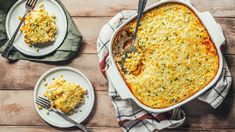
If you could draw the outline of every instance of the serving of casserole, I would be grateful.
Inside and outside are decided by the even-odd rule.
[[[84,103],[85,99],[84,97],[87,92],[87,90],[80,85],[76,83],[73,83],[66,81],[63,75],[62,75],[58,77],[52,82],[48,85],[45,92],[44,91],[44,96],[48,98],[51,102],[52,107],[56,108],[60,110],[65,113],[70,114],[74,113],[74,111],[79,103]]]
[[[178,107],[187,102],[200,95],[214,84],[218,78],[221,72],[222,60],[221,56],[220,45],[225,41],[222,33],[212,16],[208,13],[200,13],[195,10],[191,4],[183,1],[175,0],[168,0],[157,3],[145,11],[140,23],[137,40],[135,44],[138,50],[136,53],[123,54],[123,50],[131,44],[136,21],[135,16],[121,26],[113,35],[109,51],[111,54],[109,58],[112,63],[109,68],[107,73],[111,75],[111,80],[117,90],[122,98],[131,98],[144,109],[155,112],[163,112]],[[123,58],[126,58],[122,69],[120,65]]]
[[[20,28],[21,31],[24,35],[24,42],[30,46],[38,44],[48,44],[46,43],[55,41],[56,37],[57,28],[56,25],[56,16],[53,14],[49,14],[46,10],[44,4],[39,4],[39,9],[35,10],[32,11],[27,14],[24,21],[24,25]],[[20,17],[21,19],[23,18],[21,17]]]

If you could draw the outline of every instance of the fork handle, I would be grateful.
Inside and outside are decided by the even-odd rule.
[[[25,17],[29,11],[26,11],[23,17],[22,18],[21,22],[20,23],[14,33],[10,40],[6,43],[7,46],[4,50],[2,54],[3,57],[7,58],[13,48],[13,43],[15,39],[22,24],[25,18]]]
[[[73,124],[79,128],[84,132],[92,132],[86,128],[86,127],[79,123],[78,123],[72,119],[60,112],[61,111],[55,110],[53,109],[54,112],[66,120]]]
[[[137,18],[136,25],[133,38],[133,41],[135,41],[137,36],[138,28],[141,18],[143,14],[143,12],[145,8],[147,1],[148,0],[139,0],[138,7]]]

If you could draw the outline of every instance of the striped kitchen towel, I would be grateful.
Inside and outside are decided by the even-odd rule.
[[[161,130],[165,128],[175,128],[180,126],[185,121],[186,115],[182,109],[177,109],[167,112],[158,114],[146,111],[140,108],[133,100],[129,99],[124,99],[126,100],[121,99],[119,95],[109,80],[110,77],[105,72],[107,68],[106,65],[108,54],[108,49],[110,42],[111,37],[114,31],[125,21],[136,12],[134,11],[122,11],[115,16],[103,26],[98,37],[97,44],[97,49],[99,61],[100,70],[108,80],[109,94],[111,98],[113,104],[116,111],[116,117],[120,126],[124,131],[143,132],[150,132],[156,129]],[[209,90],[199,97],[199,99],[210,104],[213,108],[217,108],[221,104],[228,92],[232,81],[231,75],[226,62],[224,59],[224,65],[223,72],[220,78],[216,84]]]

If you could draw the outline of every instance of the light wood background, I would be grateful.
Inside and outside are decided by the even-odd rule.
[[[98,132],[102,131],[111,132],[121,131],[116,121],[114,109],[108,96],[107,89],[107,82],[101,74],[98,68],[98,60],[96,50],[96,40],[101,27],[113,16],[121,10],[136,9],[137,4],[137,0],[62,0],[62,1],[71,14],[78,28],[81,32],[84,38],[84,44],[80,54],[71,62],[63,64],[48,64],[25,61],[20,61],[8,64],[4,58],[0,57],[0,131],[26,131],[30,132],[45,131],[79,131],[75,128],[71,129],[58,129],[51,126],[44,122],[35,111],[33,101],[33,89],[35,84],[40,76],[49,69],[58,65],[65,65],[74,67],[79,69],[85,73],[91,81],[96,91],[96,105],[90,118],[86,123],[87,126],[93,130]],[[183,108],[187,114],[187,119],[182,127],[172,130],[165,130],[168,131],[206,130],[212,130],[235,131],[235,88],[233,84],[232,87],[228,95],[222,105],[216,110],[212,109],[208,104],[195,100],[187,104]],[[210,11],[224,30],[227,41],[225,53],[232,75],[235,79],[235,0],[192,0],[192,3],[201,11]],[[148,0],[148,5],[156,2],[159,0]]]

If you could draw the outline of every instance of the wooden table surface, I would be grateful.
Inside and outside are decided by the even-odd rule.
[[[91,81],[96,91],[96,104],[90,119],[86,123],[87,126],[95,131],[103,131],[112,132],[121,131],[116,121],[114,109],[109,98],[107,91],[107,82],[101,74],[98,68],[98,59],[96,51],[96,40],[101,27],[113,16],[119,11],[131,9],[135,9],[137,5],[137,0],[62,0],[62,1],[71,14],[78,28],[81,32],[84,38],[84,44],[80,54],[72,61],[68,63],[59,65],[71,66],[79,69],[85,73]],[[4,58],[0,57],[0,131],[64,131],[68,129],[57,129],[44,122],[40,116],[36,113],[33,102],[33,92],[34,86],[38,79],[43,73],[52,68],[58,66],[58,64],[47,64],[20,60],[14,63],[8,64]],[[195,100],[183,106],[183,108],[187,114],[187,118],[186,121],[182,127],[170,131],[195,130],[231,130],[235,131],[235,86],[232,85],[230,92],[221,106],[215,110],[211,108],[208,104]],[[229,65],[233,78],[235,78],[235,0],[192,0],[192,3],[201,11],[210,11],[224,30],[227,41],[225,56]],[[159,0],[148,0],[148,5],[156,2]],[[74,131],[79,129],[69,129]]]

